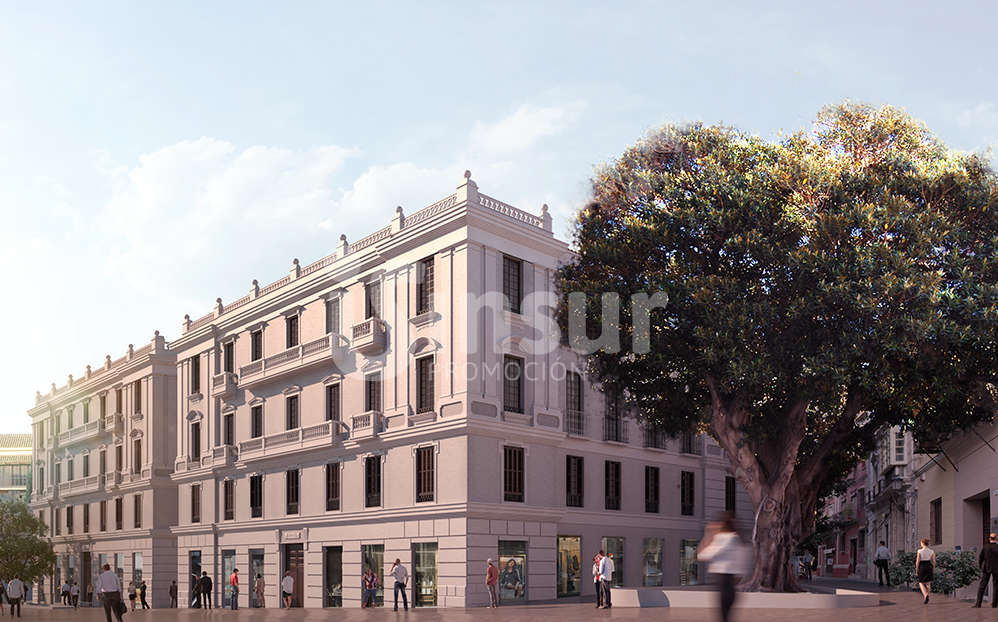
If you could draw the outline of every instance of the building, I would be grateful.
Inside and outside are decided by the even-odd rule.
[[[169,344],[177,363],[174,485],[179,493],[174,568],[190,579],[205,571],[214,578],[216,605],[228,604],[227,576],[237,566],[247,578],[264,575],[273,607],[281,576],[293,574],[295,606],[321,607],[359,606],[362,574],[369,565],[381,576],[396,557],[412,572],[410,597],[415,606],[481,606],[489,602],[482,579],[489,556],[500,564],[504,602],[527,602],[592,594],[591,557],[600,547],[614,554],[617,586],[670,585],[699,582],[704,573],[695,555],[705,522],[727,508],[750,526],[753,516],[747,494],[737,485],[721,448],[701,436],[670,440],[643,425],[618,398],[607,399],[589,379],[580,358],[559,344],[550,308],[556,304],[554,281],[557,267],[572,256],[567,244],[555,238],[546,206],[535,216],[482,194],[468,172],[454,194],[408,216],[399,207],[389,225],[352,244],[343,235],[334,254],[303,267],[296,258],[287,276],[262,288],[255,280],[247,295],[196,320],[184,319],[181,336]],[[192,585],[181,588],[181,607]]]
[[[998,419],[989,423],[978,424],[973,430],[960,434],[937,446],[925,446],[918,448],[927,455],[914,474],[917,491],[917,534],[914,540],[929,539],[931,548],[936,551],[979,551],[990,533],[998,533],[998,512],[995,508],[998,492]],[[958,598],[976,596],[976,584],[957,592]]]
[[[851,483],[842,495],[825,498],[825,516],[833,521],[846,525],[836,531],[819,552],[818,559],[820,576],[843,578],[860,576],[865,577],[873,558],[867,545],[866,504],[867,462],[859,462],[844,479]]]
[[[27,500],[30,492],[32,451],[30,434],[0,434],[0,496],[15,497]]]
[[[162,608],[170,605],[166,587],[176,578],[175,538],[170,529],[177,519],[177,491],[171,479],[176,453],[176,357],[157,332],[149,344],[134,350],[130,344],[125,355],[113,362],[109,355],[101,367],[87,370],[79,380],[70,375],[67,385],[57,388],[54,382],[50,393],[36,395],[36,404],[29,412],[32,421],[33,489],[29,507],[48,525],[57,556],[56,569],[47,592],[42,584],[39,593],[57,603],[59,587],[64,580],[78,582],[84,595],[87,585],[94,585],[101,566],[109,562],[125,583],[147,581],[152,593],[151,605]]]

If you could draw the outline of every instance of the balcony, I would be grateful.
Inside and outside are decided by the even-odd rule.
[[[337,421],[328,421],[323,423],[305,428],[301,428],[240,442],[238,446],[238,455],[241,461],[245,462],[316,448],[328,447],[338,444],[340,437],[340,429],[341,423]]]
[[[212,449],[210,460],[210,464],[204,466],[222,467],[234,464],[238,455],[237,447],[233,445],[222,445]]]
[[[108,414],[104,419],[104,431],[112,431],[116,433],[121,433],[124,429],[124,416],[120,413]]]
[[[98,436],[101,431],[100,420],[95,420],[61,433],[58,437],[58,442],[59,446],[66,446],[91,438]]]
[[[369,412],[353,417],[350,435],[351,440],[358,440],[375,439],[383,430],[384,418],[382,413],[377,411],[369,411]]]
[[[643,447],[648,448],[664,450],[667,449],[667,436],[659,429],[655,427],[643,427]]]
[[[45,449],[48,451],[53,451],[58,445],[58,436],[50,436],[46,438],[45,445]]]
[[[237,387],[237,375],[231,372],[223,372],[212,377],[211,397],[216,398],[230,398],[235,395]]]
[[[368,356],[381,354],[388,347],[387,324],[380,318],[373,317],[352,326],[352,333],[351,350]]]
[[[589,436],[590,426],[589,419],[589,415],[580,411],[570,410],[566,410],[564,420],[564,430],[568,435],[584,437]]]
[[[60,483],[58,487],[58,493],[61,498],[101,491],[104,483],[101,476],[96,475],[83,478],[75,479],[68,482]]]
[[[59,486],[46,486],[39,496],[39,499],[46,500],[57,500],[59,497],[58,490],[59,492]]]
[[[238,383],[246,388],[287,375],[297,373],[315,367],[332,363],[341,364],[345,357],[346,345],[344,336],[334,333],[330,333],[314,341],[295,346],[277,354],[253,362],[239,369]]]
[[[606,416],[604,419],[604,431],[603,440],[611,442],[623,443],[625,444],[629,443],[628,436],[628,420],[622,419],[618,417]]]

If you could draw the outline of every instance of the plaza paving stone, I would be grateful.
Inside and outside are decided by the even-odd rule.
[[[609,610],[596,610],[593,603],[579,603],[577,598],[565,601],[498,608],[439,609],[433,608],[394,612],[391,607],[372,610],[356,608],[328,609],[242,609],[235,611],[218,608],[209,611],[193,609],[159,609],[129,612],[123,618],[123,622],[277,622],[281,621],[408,622],[608,622],[616,620],[646,620],[688,622],[715,622],[721,619],[718,609],[666,608],[631,608],[615,607]],[[881,592],[880,606],[874,607],[831,610],[812,609],[737,609],[733,613],[732,622],[829,622],[840,620],[856,622],[998,622],[998,612],[986,603],[982,609],[972,608],[969,602],[934,594],[927,605],[923,604],[921,594],[910,590],[887,590],[867,581],[815,579],[815,584],[820,586]],[[53,621],[103,622],[105,618],[102,608],[68,608],[31,605],[23,609],[22,620]]]

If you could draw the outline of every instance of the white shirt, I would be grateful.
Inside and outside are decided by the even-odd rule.
[[[599,575],[601,580],[610,581],[610,572],[609,568],[611,563],[608,557],[605,557],[600,560],[599,565]]]
[[[711,562],[708,569],[711,573],[737,575],[743,574],[746,570],[745,548],[736,532],[722,532],[715,535],[710,544],[697,554],[700,559]]]
[[[98,576],[97,583],[97,592],[100,593],[121,592],[121,588],[118,577],[113,571],[109,570]]]
[[[607,580],[612,580],[612,575],[615,569],[613,559],[607,555],[606,559],[607,573]]]
[[[80,593],[80,589],[77,585],[73,585],[70,589],[70,593],[74,596],[78,596]]]
[[[7,594],[9,598],[22,598],[24,595],[24,583],[18,579],[9,580],[7,587]]]
[[[284,577],[281,584],[282,586],[282,591],[286,593],[293,593],[294,584],[294,580],[292,576],[289,575]]]
[[[880,546],[875,553],[874,560],[889,560],[890,556],[889,549],[885,546]]]
[[[399,583],[406,583],[408,576],[408,572],[404,565],[400,564],[395,566],[394,570],[389,573],[395,577],[395,581]]]

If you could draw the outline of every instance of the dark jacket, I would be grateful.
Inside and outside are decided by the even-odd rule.
[[[979,557],[979,563],[981,566],[983,572],[998,573],[998,545],[994,542],[989,542],[982,547]]]
[[[212,590],[212,579],[208,576],[202,576],[200,581],[201,593],[210,593]]]

